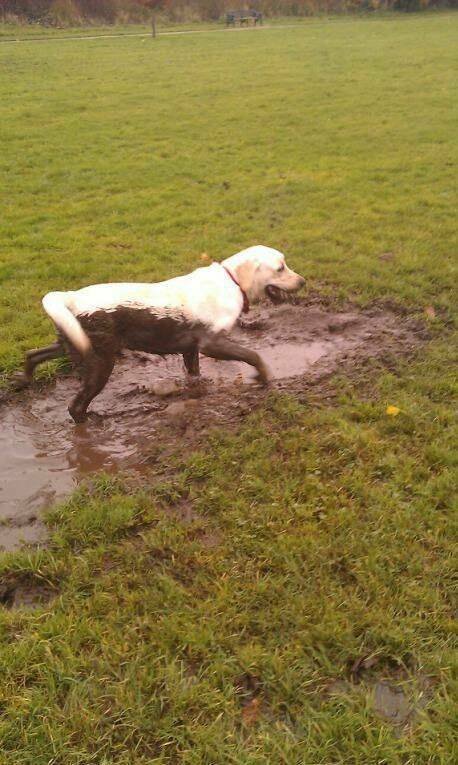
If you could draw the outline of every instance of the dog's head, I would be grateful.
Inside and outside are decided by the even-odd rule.
[[[305,283],[305,279],[293,271],[286,265],[284,255],[277,250],[263,245],[257,245],[246,249],[225,260],[223,264],[228,267],[242,288],[246,293],[250,302],[258,302],[267,296],[271,301],[276,303],[281,302],[285,293],[297,292]]]

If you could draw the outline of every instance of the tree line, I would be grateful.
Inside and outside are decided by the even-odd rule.
[[[162,17],[175,22],[188,22],[200,20],[215,20],[221,18],[227,10],[245,8],[260,10],[265,16],[302,16],[335,13],[367,12],[381,10],[406,11],[416,11],[429,8],[448,7],[458,7],[458,0],[247,0],[0,0],[0,17],[5,21],[25,21],[37,23],[63,25],[101,22],[112,23],[144,22],[150,18],[152,10],[158,11]]]

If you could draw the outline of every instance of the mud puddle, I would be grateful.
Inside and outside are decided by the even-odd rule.
[[[0,408],[0,549],[12,549],[22,543],[38,543],[44,539],[44,528],[39,519],[40,511],[70,492],[80,478],[99,470],[111,472],[122,470],[145,471],[166,443],[183,448],[209,426],[237,421],[261,401],[266,392],[255,383],[252,369],[241,363],[216,361],[201,357],[202,385],[189,386],[180,357],[159,357],[130,353],[121,357],[106,388],[92,404],[90,417],[86,423],[75,426],[67,412],[67,407],[79,384],[75,377],[62,377],[42,391],[36,389],[14,397]],[[319,306],[289,305],[261,308],[251,313],[249,323],[232,334],[244,344],[259,351],[271,369],[274,387],[295,391],[305,388],[309,382],[348,368],[365,359],[410,352],[418,343],[423,331],[417,324],[392,312],[379,309],[336,313]]]

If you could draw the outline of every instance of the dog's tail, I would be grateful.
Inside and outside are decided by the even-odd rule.
[[[91,349],[91,342],[80,323],[67,306],[66,299],[68,293],[64,292],[51,292],[44,296],[42,303],[44,310],[52,320],[56,326],[66,337],[70,342],[82,355],[86,355]]]

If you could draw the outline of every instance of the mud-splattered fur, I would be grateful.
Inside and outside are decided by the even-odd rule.
[[[67,352],[73,357],[78,354],[83,362],[83,385],[68,410],[76,422],[85,419],[88,406],[105,385],[114,366],[116,354],[123,348],[161,354],[182,353],[187,371],[194,376],[199,374],[199,352],[223,360],[238,359],[256,367],[261,383],[268,380],[268,371],[258,354],[229,340],[226,335],[234,326],[247,302],[257,302],[266,295],[271,296],[282,291],[291,292],[300,288],[305,281],[286,266],[284,255],[277,250],[259,245],[242,251],[220,263],[197,269],[189,274],[158,283],[118,283],[94,285],[76,291],[48,293],[43,299],[43,307],[56,326],[60,339],[54,345],[28,353],[21,380],[24,385],[30,382],[36,365]]]

